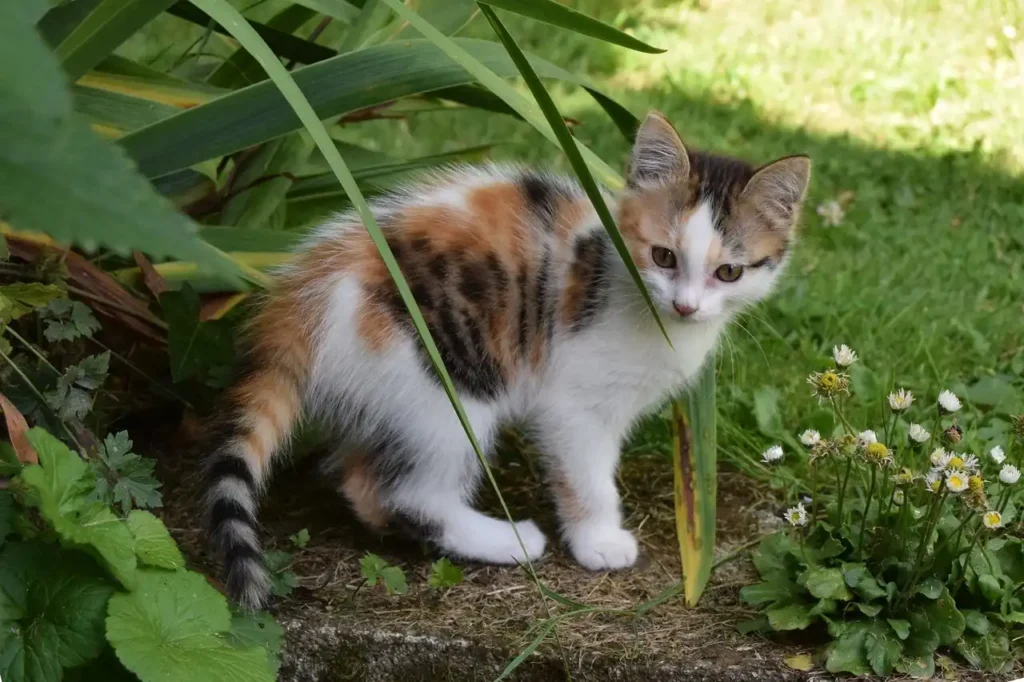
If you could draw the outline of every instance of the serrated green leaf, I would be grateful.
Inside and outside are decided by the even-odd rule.
[[[215,368],[231,365],[234,357],[233,337],[230,324],[227,320],[199,321],[200,303],[198,295],[192,287],[186,284],[181,289],[164,293],[160,297],[160,304],[169,327],[168,336],[168,347],[172,380],[179,382],[197,375],[203,376]]]
[[[869,617],[876,617],[882,610],[882,606],[875,604],[866,604],[857,602],[856,606],[860,612]]]
[[[291,536],[290,535],[290,540],[294,546],[300,549],[305,548],[311,538],[308,529],[304,528],[297,533]]]
[[[43,308],[53,300],[65,295],[64,291],[55,285],[36,283],[14,283],[0,286],[0,322],[8,322],[13,319],[17,319],[35,310]],[[0,238],[5,243],[4,239]]]
[[[161,520],[147,511],[134,510],[128,515],[126,522],[135,540],[135,553],[140,563],[165,569],[174,570],[184,567],[185,562],[175,542]]]
[[[78,363],[65,368],[62,376],[58,377],[55,389],[45,394],[49,405],[63,420],[82,420],[93,407],[93,392],[103,384],[108,373],[110,353],[106,352],[98,355],[88,356]]]
[[[257,614],[247,614],[235,613],[232,618],[231,628],[226,637],[227,642],[233,647],[241,649],[252,647],[260,647],[267,651],[267,660],[276,679],[280,664],[280,656],[283,640],[283,630],[270,613],[262,612]]]
[[[810,609],[806,604],[795,603],[786,605],[768,607],[766,614],[771,626],[775,631],[798,630],[806,629],[814,620],[810,613]]]
[[[44,333],[45,338],[51,342],[66,341],[72,341],[82,337],[90,337],[100,329],[100,324],[93,314],[90,308],[83,303],[65,298],[61,298],[52,302],[41,312],[45,320]]]
[[[404,594],[407,590],[407,585],[404,573],[401,568],[392,566],[377,554],[367,553],[360,561],[361,572],[368,585],[375,586],[379,582],[384,585],[387,594]]]
[[[133,584],[136,567],[133,538],[127,526],[109,510],[106,505],[89,499],[95,480],[90,468],[61,442],[41,429],[35,428],[28,432],[29,439],[39,456],[40,464],[25,467],[19,478],[31,490],[43,517],[64,541],[96,553],[127,588]]]
[[[453,564],[446,558],[442,558],[433,563],[431,569],[431,574],[428,580],[429,587],[440,589],[450,588],[462,583],[464,576],[462,568]]]
[[[295,557],[289,552],[281,551],[267,551],[263,557],[263,562],[271,578],[271,593],[276,596],[287,596],[299,585],[298,576],[290,570]]]
[[[14,542],[6,545],[0,553],[0,647],[0,679],[28,682],[59,682],[64,667],[78,666],[97,656],[105,646],[104,619],[107,603],[115,587],[88,557],[73,551],[62,551],[55,546],[36,542]]]
[[[168,572],[151,569],[139,569],[136,588],[130,593],[116,594],[111,598],[106,623],[107,636],[121,662],[144,682],[180,682],[184,680],[216,680],[220,682],[271,682],[275,679],[266,651],[259,646],[233,647],[226,636],[233,622],[225,598],[211,586],[202,575],[186,571]]]
[[[846,585],[842,571],[837,568],[811,568],[806,574],[805,588],[815,597],[847,601],[852,599],[852,595]]]
[[[152,459],[139,456],[131,451],[133,445],[126,431],[115,434],[108,434],[98,451],[99,461],[93,463],[98,479],[97,498],[112,504],[120,504],[123,514],[128,514],[132,507],[153,508],[162,506],[162,496],[158,489],[163,485],[156,480],[154,473],[156,462]]]
[[[799,545],[792,540],[787,533],[777,532],[766,536],[761,540],[753,557],[753,562],[761,577],[766,580],[773,576],[781,576],[783,580],[788,580],[789,571],[793,563],[790,559],[794,550],[799,551]]]

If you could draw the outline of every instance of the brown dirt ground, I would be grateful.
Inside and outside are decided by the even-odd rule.
[[[397,536],[382,537],[362,529],[341,499],[317,473],[310,458],[282,468],[261,511],[268,548],[289,549],[288,536],[306,527],[312,539],[297,555],[294,568],[301,586],[272,608],[288,633],[282,680],[491,680],[534,637],[531,629],[548,615],[564,612],[568,607],[543,599],[523,569],[475,565],[465,566],[465,582],[443,593],[427,587],[432,556],[422,544]],[[575,679],[680,680],[691,682],[799,681],[831,679],[826,673],[799,673],[784,664],[788,656],[811,652],[822,640],[786,638],[772,640],[738,634],[734,626],[755,614],[737,600],[740,587],[756,578],[744,547],[778,523],[778,505],[738,473],[722,472],[719,479],[717,558],[740,552],[715,570],[699,606],[687,609],[680,596],[669,599],[638,619],[631,615],[593,614],[561,621],[555,631],[511,678],[527,680],[565,679],[564,660]],[[545,559],[536,564],[537,577],[546,587],[567,598],[593,606],[629,610],[680,582],[672,512],[672,475],[668,459],[651,455],[628,458],[620,475],[628,527],[637,530],[644,556],[634,569],[617,573],[595,575],[577,567],[556,540]],[[196,568],[215,575],[196,517],[199,494],[194,456],[161,457],[168,525]],[[504,460],[495,473],[515,518],[533,517],[552,538],[556,537],[553,509],[528,455]],[[387,596],[381,587],[361,587],[359,560],[369,550],[404,568],[410,585],[407,594]],[[949,679],[977,682],[996,678],[963,671]],[[495,508],[493,494],[484,494],[482,506]]]

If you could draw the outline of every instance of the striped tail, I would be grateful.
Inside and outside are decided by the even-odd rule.
[[[264,363],[243,377],[228,393],[229,408],[218,429],[211,436],[207,476],[210,487],[206,499],[210,536],[224,563],[225,580],[229,596],[246,609],[257,610],[266,605],[270,592],[270,577],[263,563],[258,532],[259,525],[257,516],[260,491],[265,486],[273,458],[289,440],[300,414],[305,377],[290,362]]]

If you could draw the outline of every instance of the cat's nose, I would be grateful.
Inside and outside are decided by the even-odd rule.
[[[688,317],[694,313],[699,309],[695,306],[692,306],[676,302],[674,306],[679,315],[683,317]]]

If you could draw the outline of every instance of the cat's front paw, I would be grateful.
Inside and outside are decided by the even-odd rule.
[[[567,533],[567,540],[571,551],[577,562],[585,568],[593,571],[622,569],[632,566],[636,561],[638,554],[638,543],[631,533],[617,526],[611,525],[599,525],[574,528]]]

